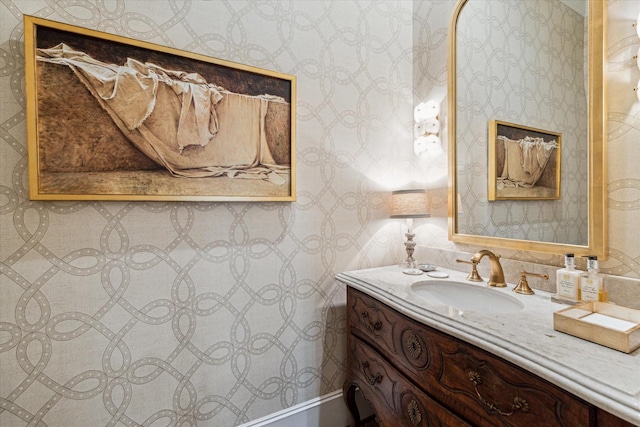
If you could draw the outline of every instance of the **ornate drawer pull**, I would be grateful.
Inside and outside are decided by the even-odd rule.
[[[410,354],[412,358],[417,359],[422,352],[422,347],[418,338],[416,334],[411,333],[409,337],[406,342],[406,347]]]
[[[503,416],[509,416],[513,414],[516,410],[520,410],[525,413],[529,413],[529,406],[526,400],[518,396],[515,396],[511,405],[511,412],[506,412],[500,409],[496,404],[489,402],[483,398],[478,389],[478,385],[482,383],[482,379],[479,373],[475,371],[469,371],[468,374],[470,381],[474,384],[474,388],[477,395],[481,402],[490,409],[495,411],[499,414]]]
[[[365,377],[367,381],[370,385],[375,385],[376,383],[380,383],[382,380],[382,376],[379,372],[374,376],[370,376],[367,372],[370,366],[368,361],[363,361],[362,364],[363,372]]]
[[[379,319],[372,324],[369,321],[366,325],[367,330],[371,332],[377,331],[381,329],[382,325],[382,323]],[[369,313],[367,311],[363,311],[361,314],[362,319],[366,321],[369,317]]]
[[[411,422],[415,425],[417,425],[421,422],[422,418],[421,412],[416,401],[412,399],[407,408]]]

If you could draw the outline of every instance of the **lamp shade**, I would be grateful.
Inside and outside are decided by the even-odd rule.
[[[392,205],[390,218],[425,218],[430,216],[428,210],[427,195],[425,190],[416,190],[401,190],[392,192]]]

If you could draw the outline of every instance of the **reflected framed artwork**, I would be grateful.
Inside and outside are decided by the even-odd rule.
[[[214,58],[199,54],[25,15],[25,61],[30,198],[34,200],[178,200],[201,201],[295,201],[295,122],[296,80],[295,76]]]
[[[559,133],[497,120],[490,120],[488,132],[489,148],[488,173],[488,197],[489,201],[506,200],[551,200],[560,198],[561,186],[561,157],[562,135]]]

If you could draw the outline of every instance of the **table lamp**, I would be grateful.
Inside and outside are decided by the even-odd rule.
[[[416,268],[416,262],[413,255],[416,244],[413,240],[415,236],[412,230],[414,218],[426,218],[430,216],[428,210],[427,195],[425,190],[412,189],[414,190],[400,190],[392,192],[391,206],[391,211],[390,218],[399,218],[407,220],[407,226],[408,230],[405,236],[407,240],[405,244],[407,254],[407,258],[402,267],[411,268]]]

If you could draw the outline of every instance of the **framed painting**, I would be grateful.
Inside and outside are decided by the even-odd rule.
[[[295,124],[296,80],[294,76],[227,61],[176,49],[25,15],[25,60],[30,198],[36,200],[295,201]]]
[[[561,182],[561,157],[562,135],[558,133],[491,119],[489,123],[488,136],[488,197],[489,201],[504,200],[551,200],[560,198]]]

